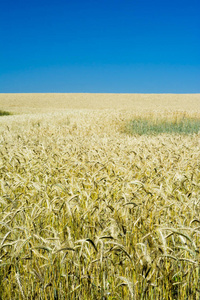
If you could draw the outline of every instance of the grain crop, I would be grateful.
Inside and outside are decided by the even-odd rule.
[[[75,93],[73,94],[65,94],[61,93],[49,94],[48,93],[44,94],[37,93],[33,94],[28,94],[24,93],[20,94],[5,94],[3,92],[0,96],[0,109],[9,111],[15,113],[40,113],[63,112],[63,110],[100,110],[111,109],[129,111],[140,113],[146,113],[150,111],[155,111],[159,112],[164,111],[175,111],[200,112],[200,94],[100,94],[80,94]]]
[[[0,299],[171,299],[200,299],[200,176],[199,133],[184,135],[164,133],[155,135],[140,135],[128,133],[125,129],[128,123],[138,117],[144,117],[144,113],[132,110],[102,109],[63,109],[63,111],[5,116],[0,117]],[[159,112],[153,109],[145,113],[148,119],[162,119],[173,120],[180,117],[200,119],[200,112],[172,110],[168,111],[164,110]]]

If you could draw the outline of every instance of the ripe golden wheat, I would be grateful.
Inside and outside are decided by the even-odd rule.
[[[69,111],[57,113],[1,117],[0,130],[0,293],[0,299],[181,299],[200,299],[199,265],[200,259],[199,247],[200,243],[200,177],[199,134],[186,136],[163,134],[156,136],[136,136],[125,133],[123,129],[126,123],[134,117],[131,113],[119,111]],[[177,118],[180,113],[171,113],[167,118]],[[148,117],[166,117],[152,112]]]

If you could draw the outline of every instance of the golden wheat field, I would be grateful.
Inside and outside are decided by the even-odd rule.
[[[27,94],[0,94],[0,109],[18,113],[38,113],[57,112],[65,110],[74,109],[82,110],[83,109],[97,110],[114,109],[134,112],[136,111],[140,113],[142,112],[157,111],[179,111],[200,112],[200,94],[47,94]]]
[[[172,121],[183,116],[188,117],[200,118],[200,95],[174,95],[82,94],[0,94],[0,109],[16,113],[12,115],[0,117],[0,299],[84,299],[134,299],[138,300],[145,299],[200,299],[200,133],[185,135],[176,134],[140,135],[127,133],[124,128],[128,122],[138,116],[153,119],[167,119]]]

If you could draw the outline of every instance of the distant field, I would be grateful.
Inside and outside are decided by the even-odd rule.
[[[111,109],[135,111],[139,112],[152,110],[156,111],[171,110],[177,110],[195,112],[200,112],[200,94],[0,94],[0,109],[20,113],[54,112],[63,110],[74,109]]]
[[[31,94],[0,94],[0,110],[17,113],[12,115],[4,115],[0,117],[0,299],[25,299],[72,300],[76,299],[107,300],[121,299],[128,300],[159,300],[164,299],[195,300],[200,299],[200,135],[198,131],[200,116],[200,95],[159,95]],[[188,127],[188,134],[183,135],[179,134],[178,120],[185,122]],[[135,119],[141,128],[147,135],[139,135],[135,129]],[[164,126],[164,133],[158,130],[160,125]],[[154,126],[148,135],[148,125]],[[191,135],[191,126],[196,130]],[[175,134],[170,133],[175,128]]]

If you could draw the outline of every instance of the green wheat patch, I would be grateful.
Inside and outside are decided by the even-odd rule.
[[[164,133],[171,134],[182,134],[186,135],[191,134],[197,134],[200,130],[200,121],[199,119],[195,119],[183,118],[179,120],[175,120],[171,121],[167,120],[156,120],[148,119],[136,118],[138,119],[131,120],[126,127],[126,130],[128,133],[142,135],[155,135]]]

